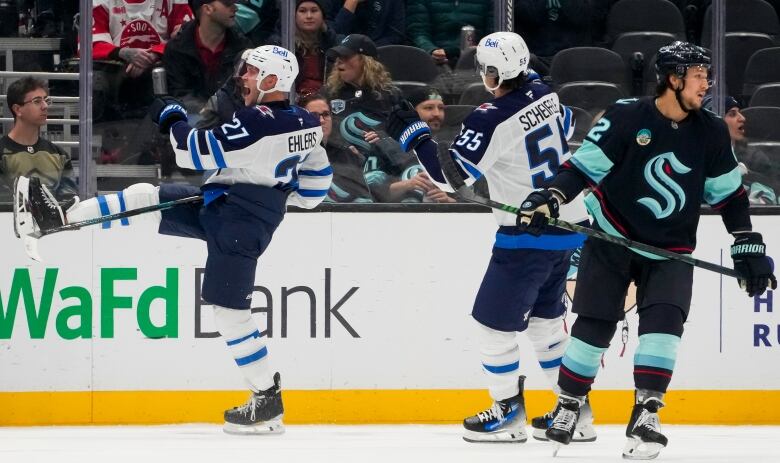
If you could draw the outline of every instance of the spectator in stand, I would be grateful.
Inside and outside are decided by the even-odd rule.
[[[472,46],[476,46],[476,42],[483,36],[492,32],[493,0],[407,0],[406,25],[408,36],[415,46],[429,53],[437,64],[447,64],[454,67],[460,55],[460,40],[461,28],[468,25],[475,28],[475,40]]]
[[[328,51],[328,56],[335,59],[335,64],[328,77],[326,89],[334,119],[334,130],[331,136],[336,146],[349,150],[360,159],[364,166],[365,178],[375,202],[421,202],[425,193],[433,185],[418,174],[420,168],[415,157],[403,151],[397,143],[384,132],[384,122],[389,111],[402,100],[401,91],[392,84],[392,78],[386,69],[377,59],[376,45],[366,35],[350,34],[338,45]]]
[[[295,52],[300,71],[296,80],[296,92],[301,95],[318,93],[325,81],[327,60],[325,52],[336,44],[337,40],[335,32],[326,25],[325,18],[325,8],[322,0],[296,0],[295,21]],[[277,34],[269,40],[274,44],[281,45],[281,34]]]
[[[568,48],[582,46],[592,46],[594,42],[594,29],[601,28],[602,34],[608,10],[608,4],[604,4],[604,8],[596,8],[595,4],[604,3],[603,0],[595,1],[569,0],[515,0],[514,6],[515,12],[515,31],[523,36],[531,52],[548,67],[553,57],[558,51]],[[598,21],[598,25],[593,24]]]
[[[92,15],[93,27],[93,59],[98,62],[107,60],[112,61],[119,61],[123,64],[119,68],[110,64],[95,66],[93,85],[93,102],[95,119],[99,119],[106,104],[125,103],[136,105],[149,103],[153,97],[150,71],[160,60],[167,42],[178,33],[184,23],[192,18],[192,12],[186,0],[94,0]]]
[[[433,138],[438,142],[440,149],[446,152],[452,137],[447,137],[447,139],[441,139],[440,137],[445,115],[445,105],[442,96],[438,90],[429,86],[414,89],[408,94],[407,99],[414,108],[422,121],[427,123],[431,130]],[[457,201],[433,184],[424,169],[420,166],[419,171],[415,173],[425,185],[423,202],[453,203]]]
[[[195,15],[196,19],[185,24],[178,35],[166,45],[163,61],[166,71],[168,93],[182,102],[188,111],[192,113],[200,111],[211,96],[230,78],[236,60],[244,50],[252,45],[246,37],[235,29],[236,0],[190,0],[190,6]]]
[[[10,84],[7,91],[7,104],[14,118],[14,125],[7,135],[0,138],[0,174],[5,181],[3,186],[8,189],[2,196],[9,199],[14,181],[18,176],[37,177],[55,196],[58,201],[64,202],[72,199],[78,191],[72,176],[72,168],[70,156],[51,142],[40,137],[40,128],[46,124],[49,106],[51,102],[46,85],[43,81],[30,77],[24,77]]]
[[[404,0],[343,0],[343,5],[338,7],[342,0],[333,0],[336,4],[336,8],[332,8],[328,13],[328,21],[332,22],[336,33],[343,36],[355,33],[365,35],[372,39],[377,46],[396,44],[402,44],[405,40],[405,7]]]
[[[333,169],[333,178],[326,201],[330,202],[353,203],[367,203],[374,202],[363,174],[365,158],[353,147],[340,147],[335,144],[331,136],[333,125],[332,113],[327,98],[319,94],[303,95],[298,101],[298,105],[315,115],[319,117],[323,133],[322,143],[326,150],[329,161]]]
[[[772,165],[769,156],[760,149],[749,144],[745,134],[745,125],[746,119],[737,100],[730,96],[726,96],[724,102],[724,112],[723,120],[727,124],[733,148],[739,162],[739,166],[743,176],[743,183],[751,204],[764,205],[774,205],[779,203],[776,190],[779,186],[778,181],[778,167]],[[712,95],[707,95],[703,100],[703,107],[712,111]]]

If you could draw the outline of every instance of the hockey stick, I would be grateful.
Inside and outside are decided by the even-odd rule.
[[[45,230],[40,230],[31,234],[21,236],[24,243],[25,250],[30,258],[37,261],[42,262],[42,260],[37,249],[38,240],[44,236],[60,232],[77,230],[83,227],[131,217],[151,212],[166,210],[179,205],[193,203],[202,202],[204,197],[197,195],[178,199],[158,204],[125,211],[95,218],[71,223]],[[14,208],[14,213],[16,216],[16,208]]]
[[[680,261],[690,265],[724,275],[739,278],[737,272],[733,269],[697,259],[691,256],[677,253],[622,237],[613,236],[604,232],[564,221],[556,218],[548,217],[546,222],[551,226],[578,233],[614,244],[646,252],[657,256]],[[457,195],[468,202],[482,205],[517,215],[521,215],[520,208],[508,205],[477,195],[470,187],[466,185],[448,151],[441,151],[437,154],[444,176],[450,185],[454,188]]]

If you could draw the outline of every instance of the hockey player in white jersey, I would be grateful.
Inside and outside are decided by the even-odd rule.
[[[464,440],[476,442],[526,442],[526,417],[523,393],[525,375],[521,376],[521,356],[516,339],[516,332],[525,332],[533,344],[537,359],[553,387],[556,383],[560,362],[569,340],[564,328],[565,307],[562,301],[572,251],[582,245],[585,237],[550,227],[539,238],[523,233],[517,226],[517,217],[504,211],[493,211],[499,226],[490,262],[475,301],[472,314],[478,324],[481,360],[493,404],[490,408],[464,420]],[[495,99],[476,108],[463,122],[462,130],[449,149],[449,154],[456,164],[460,175],[469,185],[482,176],[486,177],[492,199],[507,204],[519,204],[526,196],[544,185],[570,156],[567,141],[574,129],[571,111],[559,104],[558,97],[528,69],[529,51],[522,37],[512,32],[497,32],[484,37],[477,46],[476,59],[486,89],[495,95]],[[398,140],[404,149],[413,149],[433,182],[446,191],[451,191],[437,157],[437,147],[426,124],[407,108],[396,108],[388,118],[388,132]],[[581,197],[561,208],[560,216],[569,222],[586,223],[588,218]],[[577,441],[591,441],[596,439],[591,414],[583,413],[577,427]],[[551,414],[533,419],[534,437],[543,439]]]
[[[19,178],[15,193],[17,235],[50,229],[71,222],[76,222],[201,194],[204,203],[190,203],[165,210],[104,223],[103,228],[144,220],[158,221],[160,233],[206,240],[208,253],[202,290],[202,298],[213,305],[216,325],[252,391],[247,404],[225,411],[225,432],[247,434],[283,432],[279,373],[273,374],[268,365],[268,350],[249,312],[258,257],[265,251],[289,204],[312,209],[326,197],[333,173],[321,144],[322,132],[318,118],[299,107],[290,105],[285,98],[299,73],[295,54],[281,47],[263,46],[253,50],[246,59],[247,69],[242,78],[246,106],[235,113],[232,121],[212,130],[197,130],[188,125],[186,111],[174,99],[158,100],[149,113],[162,132],[169,133],[178,165],[184,168],[213,171],[200,189],[189,185],[162,184],[159,188],[149,184],[135,184],[119,192],[83,201],[63,212],[46,188],[34,179]]]

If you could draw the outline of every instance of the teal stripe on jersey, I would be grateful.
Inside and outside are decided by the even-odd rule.
[[[742,177],[737,166],[729,172],[714,178],[706,178],[704,188],[704,199],[709,205],[714,205],[720,202],[730,195],[742,185]]]
[[[678,348],[681,338],[677,336],[663,333],[649,333],[639,337],[639,344],[634,357],[634,365],[644,365],[672,370],[674,369]]]
[[[572,336],[571,342],[567,349],[561,363],[569,370],[579,375],[587,377],[595,377],[599,367],[602,355],[606,348],[602,348],[590,345]]]
[[[597,145],[586,139],[570,160],[578,169],[592,179],[596,183],[600,183],[614,165],[613,163]]]
[[[601,208],[601,205],[596,197],[593,193],[589,193],[584,199],[584,201],[586,208],[590,214],[595,220],[601,230],[613,236],[624,238],[627,238],[617,230],[612,225],[606,218]],[[633,248],[628,248],[637,253],[648,258],[655,260],[668,260],[665,258],[646,252]]]

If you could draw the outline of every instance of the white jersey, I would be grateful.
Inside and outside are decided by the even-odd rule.
[[[506,204],[518,206],[533,190],[544,187],[557,171],[558,167],[571,157],[567,142],[573,133],[574,127],[571,110],[560,105],[556,94],[540,81],[529,81],[524,87],[478,107],[465,119],[462,129],[450,148],[450,154],[460,168],[467,184],[471,184],[484,175],[487,179],[491,199]],[[442,189],[453,191],[444,177],[435,154],[428,149],[417,147],[417,155],[433,181]],[[580,195],[568,204],[560,206],[560,218],[568,222],[577,223],[587,220],[588,216]],[[496,220],[500,226],[515,226],[516,215],[498,210],[493,210]]]
[[[162,54],[165,44],[170,38],[176,28],[181,26],[185,22],[194,18],[186,0],[95,0],[93,6],[93,42],[96,46],[93,50],[93,59],[107,59],[114,48],[130,48],[151,49]]]
[[[300,107],[289,105],[285,102],[275,102],[243,108],[237,111],[232,121],[210,130],[192,128],[184,122],[173,123],[170,135],[178,166],[198,170],[214,170],[205,183],[228,186],[241,183],[266,186],[291,192],[287,204],[312,209],[325,198],[331,183],[332,171],[325,149],[321,146],[322,134],[319,119]]]

